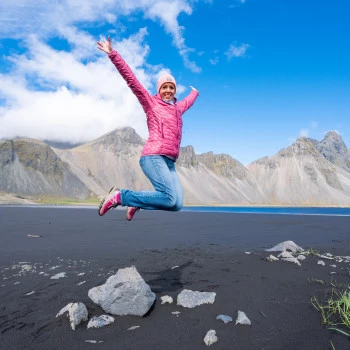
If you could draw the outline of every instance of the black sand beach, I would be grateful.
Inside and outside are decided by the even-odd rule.
[[[124,210],[114,210],[101,219],[97,214],[97,209],[0,207],[0,349],[207,349],[203,341],[206,332],[214,328],[219,339],[210,349],[333,349],[350,349],[350,338],[337,332],[328,330],[321,323],[321,316],[309,302],[313,295],[323,299],[330,284],[350,286],[349,264],[336,263],[336,269],[329,266],[334,261],[326,261],[326,266],[317,265],[318,257],[309,255],[299,266],[285,262],[266,262],[267,252],[263,250],[290,239],[305,249],[312,248],[321,252],[337,255],[350,255],[350,217],[342,217],[180,212],[176,213],[141,211],[132,222],[126,222]],[[89,299],[87,290],[105,282],[108,277],[119,269],[134,265],[157,296],[156,303],[145,317],[116,316],[113,324],[100,329],[86,329],[86,321],[71,331],[68,319],[64,315],[56,319],[56,315],[67,303],[79,301],[86,305],[90,316],[104,314],[103,310]],[[202,305],[190,310],[176,305],[176,297],[184,288],[193,290],[216,292],[215,304]],[[244,311],[252,322],[251,326],[234,325],[238,310]],[[227,324],[215,319],[218,314],[230,315],[234,321]],[[163,294],[174,297],[174,303],[161,305],[160,298]],[[65,272],[68,276],[54,281],[49,277],[60,272]],[[86,340],[104,341],[96,344],[86,343]],[[126,330],[133,326],[141,326],[134,330]],[[173,315],[173,311],[180,311],[179,316]],[[41,238],[27,237],[40,234]]]

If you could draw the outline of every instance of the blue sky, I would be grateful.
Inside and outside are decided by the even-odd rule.
[[[178,0],[168,1],[142,0],[128,1],[99,0],[73,0],[57,1],[39,0],[29,6],[27,1],[2,0],[0,6],[0,138],[23,136],[75,143],[89,141],[119,127],[132,126],[142,137],[147,138],[147,130],[143,111],[104,53],[96,49],[96,41],[110,34],[114,45],[132,67],[138,77],[151,93],[155,93],[155,82],[162,71],[169,71],[176,77],[178,85],[178,99],[185,97],[191,84],[199,90],[200,96],[193,107],[184,116],[184,130],[182,146],[193,145],[197,153],[209,152],[226,153],[246,165],[259,158],[272,155],[291,144],[301,135],[321,140],[327,131],[336,129],[350,148],[350,27],[348,23],[350,5],[348,1],[323,1],[311,2],[295,0],[201,0]]]

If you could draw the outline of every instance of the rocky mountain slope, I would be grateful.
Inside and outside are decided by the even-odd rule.
[[[88,187],[86,187],[78,177],[74,175],[69,166],[61,160],[51,148],[46,143],[31,139],[18,139],[0,142],[0,191],[22,195],[44,195],[60,197],[80,198],[81,199],[88,197],[90,192]]]
[[[248,168],[255,179],[264,190],[264,202],[271,204],[300,205],[350,205],[350,173],[347,169],[348,150],[344,145],[340,136],[334,132],[329,132],[321,142],[303,137],[300,138],[289,147],[280,151],[275,155],[271,157],[264,157],[250,164]]]
[[[330,132],[320,141],[302,137],[289,147],[280,151],[275,156],[260,158],[246,167],[228,155],[208,153],[196,154],[192,146],[182,147],[176,167],[183,185],[185,204],[278,205],[350,205],[350,153],[339,134],[335,132]],[[19,139],[0,142],[0,191],[17,195],[44,195],[85,199],[91,196],[102,196],[114,185],[135,190],[148,190],[153,188],[139,166],[139,158],[145,141],[130,127],[115,130],[88,143],[72,148],[54,148],[43,142],[29,139]]]
[[[139,158],[145,141],[139,137],[132,128],[123,128],[111,132],[91,142],[69,150],[54,149],[57,154],[85,184],[89,188],[98,196],[105,194],[113,185],[123,188],[127,188],[135,190],[153,190],[152,186],[143,173],[139,165]],[[177,169],[184,188],[184,199],[186,203],[195,204],[219,204],[236,202],[242,204],[258,203],[260,198],[258,188],[248,173],[243,171],[244,166],[226,155],[227,160],[220,165],[220,172],[213,165],[221,156],[213,156],[211,161],[202,161],[200,156],[196,155],[192,146],[181,147],[181,154],[177,163]]]

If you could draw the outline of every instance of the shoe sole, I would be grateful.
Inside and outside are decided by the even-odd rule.
[[[139,209],[141,208],[137,208],[135,211],[133,216],[131,216],[133,217],[129,219],[127,215],[126,214],[126,219],[129,221],[131,221],[136,213],[141,210]]]
[[[102,200],[99,207],[98,212],[99,216],[103,216],[105,214],[101,214],[100,211],[106,199],[111,193],[111,192],[116,191],[118,190],[114,185],[110,190],[105,196]]]

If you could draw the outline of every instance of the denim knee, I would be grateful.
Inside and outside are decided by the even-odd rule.
[[[178,204],[177,202],[173,208],[173,211],[180,211],[182,209],[183,205],[183,204],[182,202],[178,202]]]

